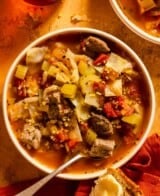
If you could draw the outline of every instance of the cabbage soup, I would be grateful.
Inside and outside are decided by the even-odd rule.
[[[90,157],[95,157],[79,161],[68,168],[64,172],[86,173],[101,169],[116,162],[128,153],[130,149],[134,146],[144,133],[149,114],[150,102],[144,79],[140,69],[130,56],[115,44],[110,41],[91,34],[83,33],[60,35],[49,39],[39,45],[29,49],[22,60],[17,65],[12,78],[8,87],[8,115],[13,130],[19,142],[32,157],[50,168],[57,167],[76,153],[81,152],[86,154]],[[96,159],[103,156],[102,160]]]

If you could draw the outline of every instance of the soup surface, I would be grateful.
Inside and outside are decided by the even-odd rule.
[[[160,1],[158,0],[142,0],[144,1],[138,0],[117,0],[119,3],[122,9],[129,19],[134,23],[145,31],[154,36],[160,37]]]
[[[54,168],[58,166],[77,152],[82,152],[86,154],[90,157],[98,158],[103,156],[103,160],[88,159],[82,160],[70,167],[66,172],[71,172],[82,173],[91,172],[111,164],[122,158],[138,140],[142,135],[145,129],[144,116],[146,122],[149,105],[149,100],[148,93],[145,89],[144,79],[136,65],[127,54],[110,41],[103,40],[93,35],[81,34],[61,35],[48,40],[41,44],[28,50],[25,56],[17,65],[12,78],[8,87],[8,114],[14,133],[21,144],[31,156],[50,168]]]

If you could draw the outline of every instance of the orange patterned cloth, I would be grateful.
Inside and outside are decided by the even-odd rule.
[[[131,160],[121,168],[126,175],[138,184],[139,184],[144,193],[144,196],[160,196],[160,135],[156,134],[155,134],[151,136],[150,136],[140,150],[133,158],[132,160]],[[63,196],[88,196],[91,190],[91,188],[94,184],[94,180],[88,180],[79,182],[77,181],[70,181],[59,179],[53,179],[36,194],[36,196],[43,196],[45,195],[50,196],[54,195]],[[26,188],[30,185],[34,183],[37,179],[36,180],[26,181],[28,182],[23,182],[13,185],[5,187],[0,188],[0,196],[12,196]]]

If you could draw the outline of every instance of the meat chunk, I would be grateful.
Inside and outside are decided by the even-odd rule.
[[[91,157],[100,158],[105,158],[111,155],[115,147],[115,141],[113,140],[106,140],[97,138],[92,146],[90,151],[89,154]]]
[[[29,123],[26,123],[24,126],[24,128],[22,132],[20,133],[19,138],[22,143],[29,149],[33,148],[34,149],[38,149],[40,145],[42,134],[41,136],[41,131],[36,127]]]
[[[97,56],[98,54],[103,53],[108,53],[110,52],[110,48],[108,46],[106,42],[96,37],[90,36],[88,38],[84,39],[81,45],[82,45],[82,49],[84,53],[93,58]]]
[[[113,128],[111,123],[108,119],[103,116],[98,114],[92,113],[92,115],[89,119],[88,121],[90,126],[98,135],[103,137],[104,136],[109,136],[113,134]]]

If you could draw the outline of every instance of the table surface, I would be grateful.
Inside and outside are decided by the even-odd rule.
[[[43,175],[44,173],[27,162],[16,149],[12,143],[7,133],[4,123],[2,113],[2,94],[4,81],[8,70],[13,61],[22,49],[35,39],[48,32],[67,27],[92,27],[113,34],[125,42],[138,54],[145,64],[152,78],[156,94],[156,104],[157,102],[155,119],[151,133],[159,132],[160,105],[160,54],[160,46],[147,42],[133,33],[126,27],[124,25],[115,14],[107,0],[75,0],[77,1],[69,0],[60,0],[56,3],[49,6],[40,7],[36,6],[33,6],[23,2],[23,0],[1,0],[0,7],[0,81],[0,139],[0,186],[11,184],[23,180],[35,178]]]

